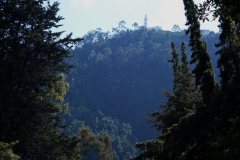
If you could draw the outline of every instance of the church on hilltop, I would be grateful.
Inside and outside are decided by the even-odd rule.
[[[144,23],[143,27],[147,28],[147,30],[162,30],[162,27],[158,26],[156,26],[148,27],[148,20],[147,15],[146,13],[144,20],[144,21],[143,25]],[[174,24],[173,28],[171,29],[173,30],[166,30],[164,31],[171,32],[181,32],[185,30],[181,29],[180,28],[177,24]],[[206,29],[202,29],[204,30],[200,30],[202,31],[202,35],[205,36],[209,35],[211,31]]]
[[[161,30],[161,27],[159,26],[148,27],[148,20],[147,15],[146,13],[144,20],[144,27],[148,29],[149,30],[154,30],[152,29],[157,30]]]

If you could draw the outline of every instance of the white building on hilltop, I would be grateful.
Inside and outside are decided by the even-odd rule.
[[[148,20],[147,15],[146,13],[144,20],[144,27],[148,28],[147,24]]]

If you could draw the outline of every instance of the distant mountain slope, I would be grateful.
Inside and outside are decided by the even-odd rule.
[[[146,117],[153,110],[159,110],[159,104],[165,104],[167,99],[160,96],[163,92],[163,87],[168,91],[172,91],[172,69],[167,60],[171,58],[171,40],[175,43],[178,51],[180,54],[180,45],[183,40],[188,45],[189,37],[183,32],[172,32],[160,30],[148,30],[142,26],[137,30],[122,30],[118,28],[114,30],[116,34],[110,36],[110,33],[104,33],[99,29],[88,33],[85,37],[84,43],[75,48],[71,53],[76,56],[67,61],[75,66],[69,73],[68,78],[71,87],[66,99],[72,109],[71,116],[66,116],[67,123],[69,123],[78,117],[78,121],[87,121],[84,125],[90,125],[91,129],[102,130],[102,127],[96,128],[91,121],[95,120],[96,116],[94,116],[98,111],[102,112],[106,115],[118,120],[120,123],[129,124],[132,129],[131,137],[136,137],[138,141],[143,141],[155,138],[156,133],[149,134],[146,130],[149,130],[149,124],[143,122],[142,116]],[[212,44],[218,43],[218,35],[212,32],[203,38],[208,42],[209,52],[211,55],[215,71],[217,58],[215,55],[216,49]],[[74,112],[80,107],[89,109],[88,118],[86,118],[86,113]],[[135,143],[130,137],[129,142]],[[188,49],[188,56],[192,52]]]

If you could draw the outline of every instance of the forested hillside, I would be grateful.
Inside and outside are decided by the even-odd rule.
[[[118,28],[114,28],[112,33],[104,33],[99,29],[90,32],[84,36],[85,39],[72,52],[73,57],[67,61],[76,67],[71,69],[68,78],[70,84],[70,88],[66,99],[71,111],[65,116],[66,124],[73,123],[72,125],[78,123],[85,126],[88,125],[97,133],[108,130],[113,144],[113,148],[117,153],[120,159],[124,159],[124,155],[128,159],[136,153],[134,146],[136,142],[154,139],[157,135],[152,128],[149,132],[150,125],[140,117],[147,117],[152,110],[160,110],[159,105],[167,103],[167,98],[160,95],[164,93],[163,87],[166,91],[171,91],[172,86],[173,72],[171,66],[168,62],[171,57],[171,42],[175,41],[177,50],[180,51],[182,40],[187,44],[190,37],[185,35],[185,31],[175,32],[160,30],[148,30],[144,27],[139,27],[134,30],[130,30],[124,27],[124,21],[121,21]],[[213,44],[218,43],[219,34],[212,32],[203,38],[211,42],[208,45],[214,64],[216,71],[216,49]],[[189,46],[187,54],[191,53]],[[127,151],[130,153],[128,157]]]
[[[61,39],[62,32],[53,32],[51,29],[60,27],[59,23],[63,18],[57,15],[59,2],[55,2],[52,4],[43,0],[12,0],[10,1],[0,1],[0,98],[0,160],[18,159],[27,160],[42,159],[46,160],[61,159],[80,159],[86,157],[89,149],[94,148],[92,155],[97,159],[104,159],[109,160],[113,158],[112,147],[109,136],[105,131],[103,134],[94,135],[88,127],[81,128],[72,135],[68,135],[62,130],[67,127],[61,124],[62,115],[69,111],[68,104],[62,103],[69,87],[69,83],[65,82],[66,75],[73,66],[66,63],[66,59],[70,58],[70,51],[76,43],[84,39],[79,38],[71,39],[72,33]]]
[[[240,56],[240,5],[237,1],[221,0],[208,0],[200,5],[195,5],[193,0],[183,0],[188,29],[180,30],[178,25],[174,25],[173,32],[161,30],[159,26],[154,30],[134,23],[135,30],[126,29],[124,21],[119,22],[118,27],[109,32],[104,33],[99,27],[96,31],[90,31],[83,38],[74,38],[69,34],[62,38],[63,31],[55,32],[51,30],[60,27],[59,23],[63,18],[57,15],[59,3],[45,0],[13,0],[9,1],[0,1],[0,128],[0,159],[45,160],[57,159],[62,160],[92,159],[107,160],[146,160],[227,160],[238,160],[240,156]],[[209,20],[209,13],[213,13],[213,20],[219,18],[220,33],[211,32],[207,34],[201,32],[199,20]]]
[[[189,64],[184,43],[182,43],[181,52],[177,52],[174,43],[172,43],[172,58],[168,61],[172,63],[173,73],[173,80],[172,93],[166,92],[164,94],[169,100],[161,106],[162,110],[158,110],[152,111],[148,120],[152,125],[161,135],[153,140],[135,144],[136,146],[141,151],[140,155],[134,158],[135,160],[152,159],[177,160],[175,159],[188,160],[210,159],[213,160],[239,159],[239,147],[240,141],[239,137],[240,133],[239,127],[240,87],[240,57],[239,24],[240,20],[239,13],[239,3],[234,1],[217,1],[213,0],[207,1],[200,5],[195,5],[193,0],[183,0],[185,8],[185,13],[187,20],[186,24],[188,27],[186,34],[190,35],[189,45],[191,48],[191,57],[190,64],[195,64],[191,73],[189,68]],[[219,18],[221,32],[219,37],[220,42],[215,45],[219,50],[215,53],[220,56],[217,62],[220,73],[219,75],[220,83],[216,81],[215,76],[216,72],[213,67],[214,58],[211,59],[206,43],[202,38],[199,20],[209,20],[209,13],[213,13],[213,19]]]

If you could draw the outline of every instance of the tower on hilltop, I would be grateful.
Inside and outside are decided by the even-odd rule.
[[[144,20],[144,25],[147,29],[147,22],[148,20],[147,15],[146,13]]]

